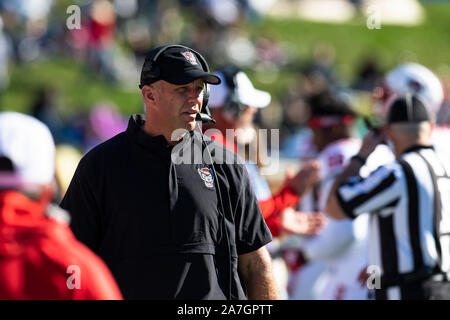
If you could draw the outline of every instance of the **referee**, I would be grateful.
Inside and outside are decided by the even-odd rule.
[[[430,140],[434,125],[425,103],[417,97],[406,96],[392,101],[389,107],[386,122],[380,133],[372,131],[367,134],[359,152],[335,181],[327,203],[326,212],[331,218],[342,219],[346,217],[355,218],[366,211],[371,213],[370,223],[369,264],[380,271],[380,285],[375,292],[375,300],[450,299],[449,283],[447,277],[450,256],[449,239],[450,218],[448,205],[450,198],[450,167],[441,160],[431,145]],[[380,167],[365,179],[359,178],[358,171],[378,144],[382,143],[386,138],[392,143],[397,161]]]

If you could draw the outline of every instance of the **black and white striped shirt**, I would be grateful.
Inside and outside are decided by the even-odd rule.
[[[431,269],[437,267],[442,251],[442,259],[441,268],[446,272],[450,270],[450,246],[448,237],[441,237],[441,242],[436,242],[434,218],[435,211],[441,212],[442,216],[440,233],[447,233],[450,229],[450,177],[450,169],[447,164],[441,161],[432,147],[415,146],[403,153],[400,160],[380,167],[365,179],[353,177],[340,186],[337,191],[337,197],[341,207],[348,216],[352,218],[367,212],[371,212],[369,251],[369,264],[379,267],[382,279],[398,279],[399,275],[412,274],[424,268]],[[437,179],[439,194],[442,200],[440,204],[435,203],[435,183]],[[428,164],[433,168],[433,172],[440,178],[435,179],[429,169]]]

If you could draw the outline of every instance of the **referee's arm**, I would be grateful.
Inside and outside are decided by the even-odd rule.
[[[348,218],[347,214],[343,210],[340,205],[337,198],[337,191],[339,187],[344,181],[350,177],[358,175],[360,169],[364,163],[356,158],[352,158],[350,162],[341,174],[338,175],[335,180],[328,198],[327,203],[325,209],[325,213],[331,218],[338,220]]]
[[[381,134],[376,134],[371,130],[365,137],[362,145],[359,152],[356,156],[352,157],[350,162],[342,172],[336,177],[330,192],[325,209],[325,213],[331,218],[339,220],[344,219],[349,217],[344,211],[338,201],[337,196],[337,191],[340,185],[349,178],[355,176],[359,176],[359,172],[361,168],[364,164],[369,155],[373,152],[378,144],[382,143],[384,138]]]

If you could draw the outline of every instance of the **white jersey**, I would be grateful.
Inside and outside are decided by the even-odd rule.
[[[361,287],[357,281],[358,274],[367,263],[368,216],[363,215],[353,221],[349,219],[339,220],[327,219],[327,224],[318,235],[310,237],[293,236],[288,241],[295,241],[302,250],[309,263],[291,276],[291,299],[365,299],[367,295],[366,289]],[[348,163],[349,159],[359,151],[361,141],[357,139],[345,139],[332,143],[321,152],[318,159],[321,164],[321,182],[309,193],[304,196],[299,207],[300,211],[306,212],[323,211],[330,191],[336,177]],[[392,160],[393,156],[387,146],[379,146],[369,158],[366,165],[361,170],[361,174],[372,171],[380,165]]]

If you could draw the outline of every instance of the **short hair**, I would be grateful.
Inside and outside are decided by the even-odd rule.
[[[422,137],[423,135],[428,134],[431,127],[431,121],[422,121],[420,122],[404,122],[394,123],[390,124],[390,129],[396,133],[406,137],[412,140],[416,140]]]

